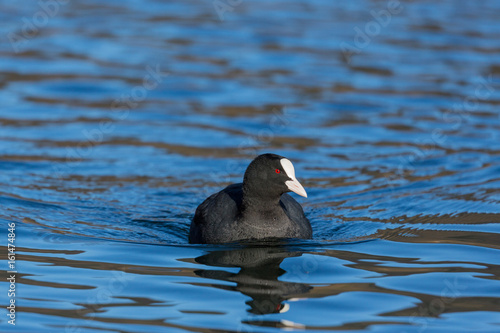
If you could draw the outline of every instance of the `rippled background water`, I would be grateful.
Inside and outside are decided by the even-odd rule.
[[[2,276],[7,276],[7,223],[16,224],[16,327],[7,323],[8,282],[0,281],[1,332],[238,332],[362,330],[385,332],[455,332],[473,329],[482,332],[498,332],[500,325],[500,111],[500,3],[496,1],[343,1],[75,1],[1,1],[0,84],[0,200]],[[194,246],[187,244],[188,225],[196,207],[206,196],[232,182],[238,182],[251,158],[266,151],[290,157],[310,197],[299,199],[312,223],[315,240],[260,246]]]

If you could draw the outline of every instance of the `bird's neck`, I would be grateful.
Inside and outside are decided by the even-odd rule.
[[[247,211],[251,211],[264,212],[274,210],[280,206],[280,202],[281,194],[275,193],[275,194],[263,191],[259,192],[255,191],[256,190],[251,191],[252,195],[248,195],[249,189],[243,186],[242,211],[243,215]]]

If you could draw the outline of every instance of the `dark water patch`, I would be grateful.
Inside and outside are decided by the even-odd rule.
[[[25,209],[31,208],[35,208],[53,210],[64,210],[65,208],[61,206],[54,204],[32,200],[20,197],[0,196],[0,204],[7,206],[19,207],[19,206],[27,208]]]

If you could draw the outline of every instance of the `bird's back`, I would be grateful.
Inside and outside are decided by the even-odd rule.
[[[202,203],[197,207],[191,226],[189,240],[192,243],[217,243],[228,242],[228,239],[234,238],[234,228],[238,218],[241,209],[243,193],[242,188],[242,183],[230,185],[221,191],[210,196]]]
[[[242,183],[230,185],[221,191],[208,197],[197,209],[191,225],[189,239],[190,243],[224,243],[242,240],[274,238],[300,238],[307,239],[312,237],[312,230],[309,222],[303,212],[301,205],[292,197],[286,193],[281,196],[279,207],[268,215],[262,215],[259,211],[246,215],[242,215],[242,200],[243,196]]]

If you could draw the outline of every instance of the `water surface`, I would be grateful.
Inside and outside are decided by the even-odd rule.
[[[8,223],[15,223],[16,267],[16,327],[7,323],[8,281],[0,281],[0,330],[11,332],[243,332],[314,331],[447,332],[468,331],[497,332],[500,326],[500,57],[500,4],[496,1],[402,1],[397,9],[382,1],[331,2],[315,1],[221,1],[229,7],[213,6],[218,2],[182,1],[69,1],[47,10],[36,1],[1,5],[0,72],[0,200],[2,276],[7,275]],[[208,195],[240,179],[251,158],[268,151],[289,157],[310,197],[298,198],[313,226],[314,240],[262,245],[188,245],[187,236],[194,210]]]

